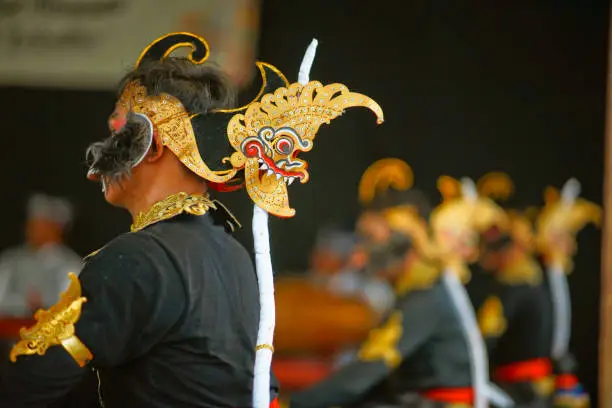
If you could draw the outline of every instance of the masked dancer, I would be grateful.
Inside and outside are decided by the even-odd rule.
[[[267,231],[267,213],[288,218],[296,212],[288,206],[287,185],[296,180],[307,182],[306,162],[296,154],[310,150],[320,125],[338,117],[347,107],[366,106],[375,112],[382,123],[382,110],[374,101],[339,84],[324,86],[317,81],[290,84],[277,69],[265,63],[257,63],[263,79],[262,89],[251,103],[235,109],[232,91],[223,73],[208,61],[209,49],[204,39],[189,33],[174,33],[161,37],[145,48],[132,71],[122,80],[116,109],[110,119],[111,137],[90,146],[90,179],[100,180],[106,201],[129,211],[134,219],[130,233],[121,235],[88,257],[79,279],[71,274],[72,284],[54,307],[36,312],[36,325],[21,331],[22,340],[13,347],[10,358],[14,362],[0,386],[0,406],[42,406],[64,395],[79,381],[88,367],[95,370],[99,379],[100,403],[106,407],[267,407],[270,400],[270,364],[274,318],[272,276]],[[244,186],[256,206],[253,220],[257,275],[247,251],[228,234],[238,223],[220,203],[209,198],[208,189],[226,191],[237,187],[238,176],[244,179]],[[172,58],[171,52],[184,45],[192,48],[188,58]]]

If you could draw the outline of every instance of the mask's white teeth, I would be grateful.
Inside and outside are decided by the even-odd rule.
[[[286,163],[284,161],[282,162],[281,162],[278,164],[276,165],[280,168],[284,168]]]
[[[276,174],[276,178],[278,181],[281,177],[281,174],[277,173]]]
[[[273,170],[272,169],[268,169],[267,174],[269,176],[273,174]]]
[[[266,170],[268,169],[268,165],[265,163],[263,163],[260,167],[261,170]]]
[[[284,182],[287,183],[289,179],[288,177],[284,177]]]
[[[291,185],[295,179],[295,177],[289,177],[288,185]]]
[[[259,163],[263,163],[264,162],[262,158],[259,158],[258,161]]]

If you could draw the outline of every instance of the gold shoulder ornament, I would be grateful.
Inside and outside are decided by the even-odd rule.
[[[369,362],[378,361],[382,361],[390,368],[395,368],[401,363],[402,359],[401,354],[398,348],[398,344],[403,333],[402,322],[403,317],[401,312],[396,310],[390,316],[387,321],[382,327],[374,329],[370,332],[368,338],[359,351],[358,356],[358,360]]]
[[[478,311],[477,315],[479,327],[483,336],[486,337],[499,337],[506,331],[507,323],[504,315],[502,302],[497,296],[490,296],[484,303]]]
[[[397,283],[395,286],[395,291],[398,296],[400,296],[414,290],[421,290],[431,288],[439,279],[442,270],[435,260],[423,259],[420,257],[414,260],[409,270],[399,278]]]
[[[44,355],[50,347],[61,345],[82,368],[89,360],[93,359],[93,354],[75,335],[75,324],[81,316],[82,304],[86,302],[86,298],[81,296],[81,286],[78,278],[74,273],[69,273],[70,285],[62,295],[58,303],[47,310],[39,309],[34,316],[36,324],[29,328],[21,328],[20,333],[20,341],[13,346],[10,353],[10,360],[14,363],[19,355]]]

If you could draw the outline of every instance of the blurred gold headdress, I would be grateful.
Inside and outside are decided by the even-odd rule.
[[[510,197],[514,195],[515,189],[514,183],[508,174],[501,172],[490,172],[481,177],[477,183],[478,196],[490,198],[499,202],[507,201]],[[525,211],[520,211],[517,209],[506,210],[509,221],[509,232],[513,239],[524,248],[531,250],[534,246],[534,235],[533,228],[530,216],[533,209],[529,209]]]
[[[602,207],[592,202],[578,197],[580,193],[580,184],[576,179],[571,179],[566,182],[561,191],[549,186],[544,190],[544,198],[545,204],[538,217],[536,223],[537,228],[536,237],[537,248],[544,256],[547,263],[556,263],[562,265],[567,272],[571,271],[571,258],[576,249],[576,234],[590,222],[599,227],[602,216]]]
[[[411,167],[405,162],[396,158],[385,158],[375,162],[366,169],[360,181],[359,188],[359,199],[363,206],[371,205],[378,197],[385,204],[377,206],[392,229],[411,238],[417,249],[423,256],[430,258],[434,256],[427,226],[427,220],[423,219],[410,194],[406,192],[413,186],[414,176]]]
[[[443,202],[434,209],[430,221],[434,242],[442,257],[443,261],[466,274],[465,263],[475,261],[478,254],[478,233],[482,232],[494,225],[498,225],[502,228],[507,228],[508,224],[507,216],[503,210],[489,198],[478,195],[476,186],[471,179],[465,178],[460,181],[448,176],[441,176],[438,180],[438,187],[443,197]]]
[[[491,198],[495,200],[507,200],[514,192],[514,184],[508,174],[501,172],[490,172],[481,177],[477,182],[477,190],[479,195],[482,196]]]
[[[370,165],[362,175],[359,185],[359,200],[363,206],[372,202],[376,195],[383,193],[392,188],[398,191],[405,191],[412,187],[414,179],[413,172],[410,166],[405,162],[396,158],[386,158],[377,161]]]

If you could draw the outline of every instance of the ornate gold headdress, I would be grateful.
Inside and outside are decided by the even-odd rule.
[[[227,154],[229,151],[226,140],[221,133],[217,139],[211,138],[209,134],[203,135],[195,134],[193,122],[209,123],[213,126],[201,126],[209,132],[217,132],[224,127],[235,114],[246,111],[249,105],[233,109],[224,109],[206,113],[200,112],[188,112],[184,105],[174,96],[166,93],[159,95],[147,95],[146,88],[137,81],[132,81],[125,86],[118,100],[116,113],[124,115],[128,112],[144,115],[150,122],[154,132],[158,134],[162,143],[170,149],[187,168],[215,185],[229,182],[236,176],[238,169],[224,167],[220,161],[221,157],[207,160],[203,157],[210,151],[220,148]],[[181,32],[168,34],[155,40],[146,47],[138,59],[135,68],[153,61],[161,61],[168,57],[176,50],[183,47],[191,47],[191,52],[187,58],[192,64],[199,65],[207,61],[210,53],[208,43],[201,37],[194,34]],[[288,82],[282,73],[272,65],[261,62],[256,63],[262,78],[262,86],[252,103],[256,102],[265,94],[273,91],[280,86],[288,85]],[[200,137],[206,140],[199,142]]]
[[[268,212],[281,217],[292,217],[296,211],[288,206],[287,186],[298,178],[302,184],[309,180],[307,164],[304,160],[297,158],[298,153],[311,151],[317,131],[321,124],[328,124],[343,113],[346,108],[359,106],[368,108],[375,113],[379,124],[383,122],[383,112],[379,105],[367,96],[349,91],[347,87],[341,84],[332,84],[324,86],[315,80],[304,85],[297,83],[278,89],[272,94],[263,95],[261,102],[252,103],[244,114],[240,113],[233,117],[228,126],[228,135],[230,143],[235,151],[228,160],[235,169],[245,169],[246,188],[252,200]]]

